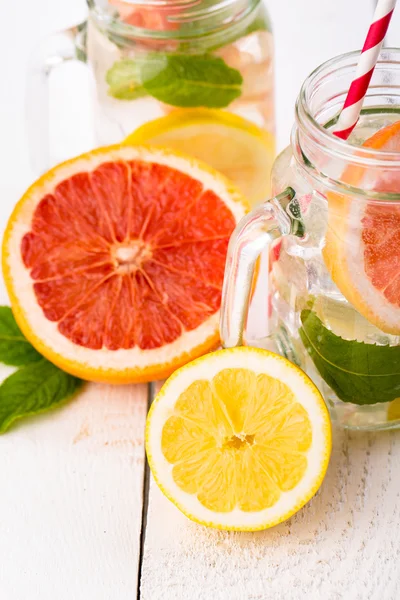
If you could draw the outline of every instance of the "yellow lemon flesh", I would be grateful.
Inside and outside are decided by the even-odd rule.
[[[125,144],[145,144],[166,147],[186,154],[203,161],[222,173],[236,184],[252,205],[268,199],[270,192],[270,172],[275,154],[275,142],[273,136],[242,117],[224,111],[208,109],[175,110],[168,115],[152,121],[139,128],[126,138]]]
[[[288,518],[303,506],[316,492],[321,484],[327,468],[331,447],[331,433],[329,416],[325,403],[315,386],[301,370],[285,359],[268,351],[251,348],[236,348],[216,352],[201,358],[178,370],[161,389],[149,413],[146,434],[146,447],[151,470],[160,488],[172,502],[190,518],[202,524],[230,530],[255,530],[270,527]]]
[[[396,399],[390,402],[388,408],[387,417],[389,421],[394,421],[399,419],[400,421],[400,398],[396,398]]]

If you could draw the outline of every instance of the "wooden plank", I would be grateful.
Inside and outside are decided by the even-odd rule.
[[[41,600],[55,598],[59,600],[109,599],[130,600],[136,597],[140,543],[144,462],[143,432],[147,408],[147,386],[113,386],[89,384],[80,396],[61,409],[22,421],[8,433],[0,437],[0,478],[2,485],[0,504],[3,525],[0,540],[0,597],[4,600]]]
[[[164,497],[152,479],[150,483],[149,505],[142,566],[141,600],[251,600],[299,600],[303,598],[338,600],[397,600],[400,587],[400,575],[397,565],[400,552],[400,496],[396,474],[400,466],[400,441],[394,432],[366,435],[335,430],[333,456],[327,477],[320,492],[302,511],[287,522],[271,530],[257,533],[227,533],[201,527],[189,521]],[[288,143],[295,99],[302,81],[310,71],[323,61],[335,55],[361,46],[372,14],[372,2],[366,7],[364,0],[328,2],[309,0],[299,3],[268,0],[275,29],[276,47],[278,146],[282,148]]]
[[[287,522],[265,532],[251,533],[230,533],[204,528],[188,520],[163,495],[151,479],[149,509],[142,569],[141,600],[274,600],[281,598],[296,600],[307,598],[314,600],[397,600],[400,587],[400,572],[397,566],[400,553],[400,491],[397,474],[400,468],[400,441],[395,432],[367,435],[335,431],[333,456],[327,477],[318,495],[299,513]]]
[[[80,396],[61,409],[22,421],[8,433],[0,437],[0,511],[2,524],[0,539],[0,600],[131,600],[136,597],[140,548],[144,462],[143,436],[148,394],[146,385],[119,387],[89,384]],[[85,0],[65,0],[55,3],[44,0],[19,4],[11,2],[4,6],[3,19],[7,24],[2,33],[0,62],[7,85],[0,88],[0,127],[3,142],[0,146],[2,173],[0,180],[0,232],[2,232],[13,206],[35,175],[30,172],[24,126],[24,82],[26,69],[32,50],[45,35],[79,21],[85,14]],[[81,80],[74,80],[71,73],[68,103],[72,104],[71,98],[80,93]],[[64,125],[76,133],[76,124],[65,118]],[[0,284],[0,304],[7,302],[4,288]],[[0,379],[11,371],[2,369]]]

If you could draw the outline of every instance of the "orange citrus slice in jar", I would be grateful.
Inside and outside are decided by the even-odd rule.
[[[326,235],[326,244],[323,252],[324,260],[334,282],[345,297],[365,318],[384,332],[392,334],[400,334],[400,201],[367,201],[361,197],[351,197],[329,192],[327,195],[329,207],[328,227]],[[381,151],[400,152],[400,120],[378,131],[363,143],[363,147]],[[384,194],[390,192],[400,194],[400,171],[388,171],[374,176],[374,181],[368,181],[368,189]],[[343,173],[342,180],[354,187],[362,188],[366,180],[371,177],[366,168],[351,166]]]
[[[247,210],[247,203],[226,179],[208,167],[192,159],[162,150],[127,146],[114,146],[96,150],[61,164],[36,181],[18,203],[8,223],[3,242],[3,271],[14,314],[22,331],[37,350],[61,368],[84,379],[119,383],[151,380],[165,377],[182,365],[219,344],[219,312],[226,254],[229,238],[237,223]]]
[[[318,490],[326,473],[331,451],[331,429],[328,411],[323,399],[313,382],[297,367],[284,358],[262,349],[242,347],[218,351],[200,358],[181,368],[165,383],[151,407],[146,425],[146,449],[150,467],[160,489],[186,516],[201,524],[228,530],[257,530],[269,528],[287,519],[305,505]]]

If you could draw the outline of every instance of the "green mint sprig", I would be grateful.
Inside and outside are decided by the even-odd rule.
[[[312,310],[306,309],[301,312],[302,326],[299,331],[300,336],[307,351],[321,376],[335,392],[342,401],[361,405],[365,405],[392,401],[400,396],[400,346],[394,346],[370,344],[353,340],[346,340],[335,334],[324,326],[322,322]]]
[[[0,386],[0,433],[6,432],[14,421],[23,417],[39,413],[58,406],[76,394],[83,384],[81,380],[66,373],[41,356],[25,338],[19,328],[9,307],[0,306],[0,362],[10,366],[18,367],[18,370],[4,380]]]
[[[11,309],[6,306],[0,306],[0,362],[6,365],[15,366],[22,366],[40,361],[42,357],[32,346],[23,335],[14,319]]]
[[[107,71],[106,78],[106,82],[109,87],[109,94],[117,99],[126,100],[132,100],[146,95],[147,93],[142,84],[141,72],[141,68],[138,61],[134,61],[131,59],[124,59],[117,62]]]
[[[134,59],[124,59],[115,63],[106,74],[106,81],[109,86],[109,94],[117,99],[130,100],[146,95],[150,95],[160,101],[175,107],[190,108],[198,107],[215,108],[225,108],[241,95],[243,79],[239,71],[228,66],[223,59],[209,54],[198,55],[168,54],[152,52]]]

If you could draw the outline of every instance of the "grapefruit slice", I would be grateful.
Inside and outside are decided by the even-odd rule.
[[[229,237],[238,221],[247,211],[246,202],[226,179],[195,160],[157,149],[123,146],[114,146],[93,151],[58,166],[34,183],[18,203],[7,225],[3,243],[3,271],[14,314],[21,329],[37,350],[61,368],[84,379],[119,383],[151,380],[165,377],[179,366],[216,346],[219,340],[218,324],[225,259]]]
[[[328,192],[329,213],[326,243],[323,253],[325,263],[336,285],[349,302],[369,321],[384,332],[392,334],[400,334],[400,202],[365,200],[361,197],[351,197]],[[386,171],[374,176],[364,168],[352,166],[347,168],[341,179],[354,187],[364,187],[385,194],[389,192],[400,194],[400,172]],[[400,120],[378,131],[363,144],[364,147],[382,151],[400,152]]]

